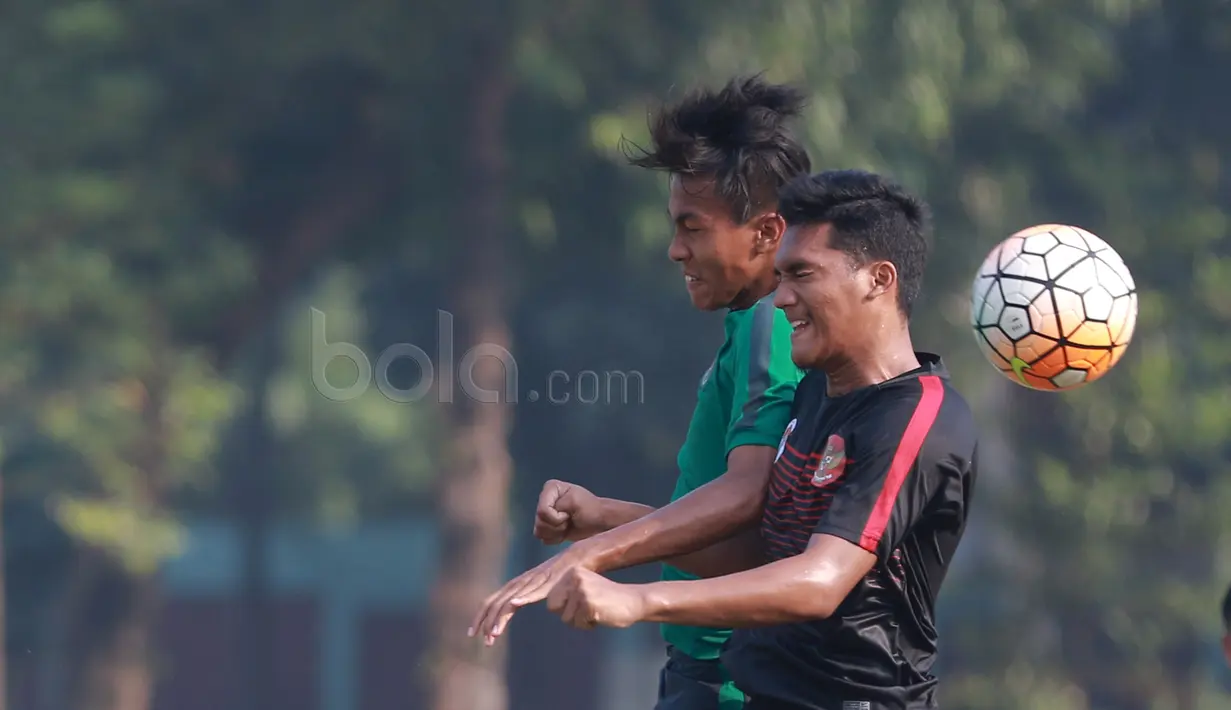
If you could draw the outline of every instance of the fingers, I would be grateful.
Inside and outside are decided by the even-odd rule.
[[[512,617],[519,608],[545,599],[559,574],[549,564],[550,560],[545,565],[535,568],[512,580],[485,601],[468,633],[469,636],[481,636],[489,646],[503,633]]]
[[[484,627],[488,616],[491,613],[491,609],[504,594],[508,585],[516,581],[516,579],[487,597],[481,605],[470,625],[467,632],[468,637],[476,637]]]
[[[587,630],[595,628],[596,624],[594,611],[589,599],[582,589],[575,585],[570,585],[560,615],[563,622],[568,625],[578,629]]]
[[[533,574],[536,570],[532,569],[507,583],[497,591],[487,597],[475,617],[468,632],[469,636],[481,636],[490,643],[495,640],[491,632],[500,613],[505,610],[513,596],[517,594],[526,583],[527,577]]]
[[[493,644],[496,638],[503,634],[507,627],[509,622],[517,610],[522,607],[541,600],[547,596],[545,592],[541,594],[532,593],[528,594],[522,594],[517,597],[507,600],[500,608],[496,610],[491,621],[491,628],[484,636],[489,646]]]
[[[582,608],[584,604],[579,595],[574,593],[570,593],[567,598],[560,616],[562,621],[567,625],[577,628],[583,628],[578,625],[578,621],[582,615]]]
[[[551,545],[560,544],[566,540],[569,532],[571,517],[569,513],[556,509],[560,499],[568,489],[566,484],[553,480],[546,482],[540,494],[537,507],[533,532],[536,539]]]
[[[563,543],[567,538],[570,529],[569,516],[565,515],[565,523],[557,525],[548,523],[541,517],[537,517],[534,525],[533,532],[535,538],[548,545],[554,545]]]
[[[477,635],[483,638],[487,645],[492,645],[515,612],[517,607],[513,602],[514,596],[521,591],[521,585],[511,583],[503,588],[487,601],[478,619],[472,629],[471,635]]]
[[[570,514],[558,510],[556,504],[568,489],[567,485],[555,480],[549,480],[544,486],[540,494],[536,514],[537,519],[549,526],[559,526],[567,524]]]

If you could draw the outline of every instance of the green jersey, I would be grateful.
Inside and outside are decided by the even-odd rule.
[[[737,447],[751,445],[777,447],[787,424],[795,388],[804,373],[791,360],[790,325],[782,311],[774,307],[771,294],[747,309],[729,311],[725,317],[725,339],[714,361],[701,379],[697,402],[685,441],[678,454],[679,477],[672,497],[673,501],[726,473],[728,454]],[[716,658],[731,630],[663,625],[662,630],[665,641],[691,657],[706,660]],[[687,580],[697,578],[669,565],[664,565],[663,580]]]

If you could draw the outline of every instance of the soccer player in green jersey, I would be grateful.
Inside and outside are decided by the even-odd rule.
[[[652,148],[630,159],[634,165],[670,174],[669,210],[675,230],[667,255],[682,267],[685,285],[696,309],[724,312],[725,339],[709,369],[701,377],[694,414],[678,456],[679,473],[671,503],[662,508],[599,497],[575,484],[549,480],[540,495],[534,534],[546,543],[576,542],[565,551],[513,580],[487,599],[470,632],[494,643],[517,608],[544,599],[558,580],[574,566],[600,572],[665,560],[664,579],[695,579],[680,567],[707,575],[724,556],[724,546],[742,544],[739,534],[761,519],[769,473],[786,425],[795,388],[803,373],[791,361],[791,326],[772,302],[775,287],[774,256],[786,225],[777,211],[777,190],[788,181],[811,170],[807,153],[785,124],[802,109],[803,95],[791,87],[767,83],[760,76],[734,79],[719,91],[697,90],[657,116],[651,126]],[[730,630],[664,626],[669,658],[660,676],[658,710],[736,710],[745,701],[719,664],[718,654]],[[694,540],[724,538],[728,541],[704,550]]]

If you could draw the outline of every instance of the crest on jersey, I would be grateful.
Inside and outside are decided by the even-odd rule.
[[[813,475],[811,482],[814,486],[823,486],[832,482],[842,475],[847,462],[845,448],[845,443],[841,436],[836,434],[830,436],[827,442],[816,471]]]
[[[780,442],[775,459],[775,463],[781,457],[785,449],[787,441],[797,424],[797,419],[792,419],[787,425]]]

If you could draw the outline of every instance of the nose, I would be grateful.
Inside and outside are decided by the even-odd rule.
[[[671,260],[678,263],[686,260],[689,256],[689,252],[682,240],[677,232],[673,236],[668,249],[668,255]]]
[[[775,307],[779,309],[783,309],[787,307],[797,304],[797,299],[790,287],[780,282],[775,291],[773,302]]]

